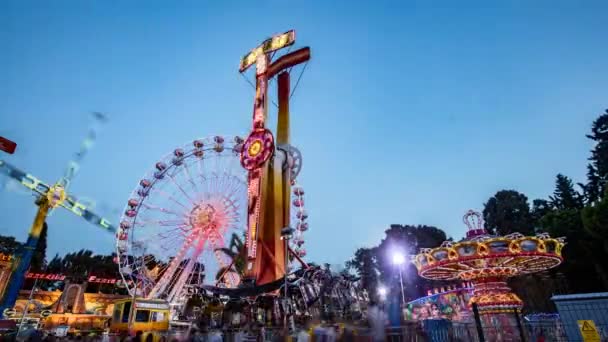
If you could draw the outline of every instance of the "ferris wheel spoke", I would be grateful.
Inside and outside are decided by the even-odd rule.
[[[169,295],[167,299],[170,302],[174,301],[175,297],[180,294],[180,293],[191,273],[193,268],[197,261],[200,255],[204,248],[206,240],[202,238],[199,238],[193,253],[182,270],[181,273],[173,286]]]
[[[222,193],[225,194],[223,197],[228,198],[232,198],[235,193],[239,190],[242,189],[240,184],[232,178],[224,177],[225,181],[222,185]]]
[[[203,172],[203,158],[201,157],[202,158],[197,158],[197,163],[198,177],[200,177],[200,182],[203,183],[206,179]]]
[[[172,227],[185,226],[189,226],[189,223],[183,220],[157,220],[149,221],[145,220],[141,220],[134,223],[134,227],[139,227],[141,228],[149,226],[154,227]]]
[[[196,205],[195,201],[191,198],[190,197],[180,184],[179,184],[171,174],[167,173],[167,175],[172,182],[180,191],[190,203],[190,204],[195,205]]]
[[[149,210],[153,210],[158,211],[180,217],[185,217],[188,216],[184,213],[179,213],[156,205],[145,203],[140,204],[145,208]]]
[[[185,173],[189,182],[192,186],[193,189],[198,195],[199,191],[197,185],[190,173],[188,165],[185,163],[183,164],[185,172]]]
[[[190,208],[189,208],[182,203],[176,199],[171,195],[162,190],[153,188],[152,190],[153,192],[158,194],[172,202],[178,205],[183,208],[186,212],[190,210]]]
[[[178,229],[177,227],[176,229],[169,231],[164,232],[162,233],[158,233],[155,238],[159,238],[160,240],[173,239],[174,239],[186,236],[186,233],[190,232],[188,231],[190,230],[183,229],[179,229],[181,233],[183,233],[184,234],[180,236],[180,235],[172,233],[174,231]]]
[[[224,197],[224,205],[228,206],[226,207],[231,207],[236,211],[234,212],[238,212],[238,208],[239,208],[237,204],[235,204],[235,200],[234,200],[230,197]]]
[[[176,249],[171,247],[170,242],[180,242],[184,237],[188,231],[182,231],[181,230],[182,234],[169,234],[165,235],[161,233],[150,237],[150,238],[138,241],[138,243],[145,244],[145,245],[154,244],[158,245],[159,248],[167,252]],[[163,242],[159,244],[160,240]]]
[[[226,191],[226,195],[225,198],[230,199],[233,203],[234,201],[234,199],[233,199],[238,192],[246,192],[246,191],[242,185],[236,184],[238,185],[230,185]]]
[[[210,188],[209,193],[212,197],[213,196],[216,194],[217,180],[217,174],[218,173],[214,172],[211,175],[210,179],[209,177]]]
[[[176,254],[173,260],[171,260],[167,269],[163,275],[155,285],[151,292],[150,296],[155,296],[160,294],[164,291],[171,280],[174,276],[187,251],[192,247],[193,240],[188,238],[184,244]]]

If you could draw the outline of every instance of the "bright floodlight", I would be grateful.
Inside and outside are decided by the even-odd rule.
[[[404,255],[400,253],[395,253],[393,256],[393,260],[392,260],[395,265],[402,265],[404,264],[406,260]]]
[[[381,297],[385,297],[387,293],[387,289],[383,286],[380,286],[378,289],[378,293]]]

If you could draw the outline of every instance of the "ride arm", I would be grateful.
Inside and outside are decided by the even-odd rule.
[[[27,188],[41,196],[46,196],[51,187],[33,176],[9,164],[4,161],[0,160],[0,174],[3,174],[17,181]],[[116,229],[109,221],[88,209],[87,206],[81,203],[73,196],[69,195],[64,202],[60,205],[73,213],[84,218],[85,220],[110,232],[115,233]]]
[[[90,210],[86,206],[80,202],[74,197],[70,195],[69,197],[60,205],[69,210],[73,213],[81,217],[90,223],[97,226],[102,228],[112,233],[116,233],[116,227],[109,222],[109,221]]]

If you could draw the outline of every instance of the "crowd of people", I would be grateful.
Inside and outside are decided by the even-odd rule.
[[[313,336],[326,342],[345,341],[354,341],[356,328],[349,325],[338,325],[325,322],[319,324],[309,321],[300,322],[297,327],[288,332],[280,328],[269,329],[259,324],[251,323],[238,330],[228,332],[220,330],[194,326],[180,335],[169,336],[161,336],[159,341],[168,342],[220,342],[226,340],[237,342],[248,342],[287,341],[289,336],[293,342],[306,342],[311,341]],[[141,331],[137,331],[132,337],[125,333],[118,335],[111,335],[107,333],[82,335],[56,336],[52,333],[44,333],[40,331],[32,331],[28,334],[20,337],[18,341],[41,341],[48,342],[71,341],[96,342],[146,342],[154,340]],[[368,311],[367,320],[367,330],[373,341],[385,341],[386,313],[371,301]]]

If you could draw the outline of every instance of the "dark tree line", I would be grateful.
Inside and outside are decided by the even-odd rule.
[[[47,237],[48,227],[46,222],[44,222],[34,254],[33,254],[30,266],[32,271],[39,271],[45,266],[45,258],[47,243]],[[23,252],[23,248],[25,244],[16,240],[15,237],[9,236],[4,236],[0,235],[0,253],[17,256]]]
[[[355,273],[362,278],[363,285],[371,296],[376,296],[379,283],[390,288],[394,293],[398,293],[400,288],[399,277],[399,266],[392,263],[393,256],[397,253],[405,256],[417,253],[420,248],[429,248],[438,247],[442,242],[447,240],[445,232],[438,228],[432,226],[420,225],[416,226],[410,225],[395,225],[385,231],[385,235],[378,246],[370,248],[359,248],[352,259],[346,262],[347,269]],[[401,266],[406,299],[410,300],[425,295],[425,291],[441,283],[435,282],[418,277],[416,267],[406,259],[405,264]]]

